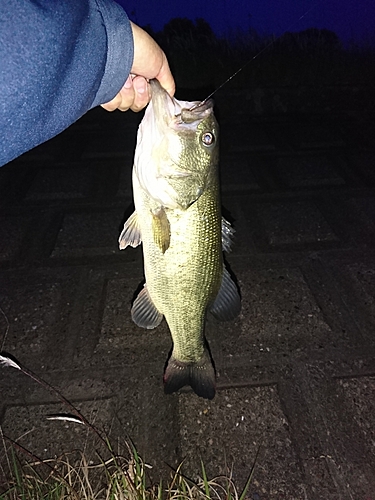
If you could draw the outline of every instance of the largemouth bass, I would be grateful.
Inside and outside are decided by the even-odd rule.
[[[146,283],[133,304],[131,312],[133,321],[140,327],[151,329],[159,325],[164,316],[171,332],[173,343],[173,350],[164,374],[164,388],[166,393],[174,392],[189,384],[198,396],[211,399],[215,396],[215,370],[205,341],[204,330],[206,315],[209,310],[218,320],[232,320],[240,311],[240,299],[238,291],[223,263],[223,250],[229,250],[233,231],[230,224],[221,217],[218,174],[218,125],[214,116],[212,100],[200,105],[196,102],[180,101],[171,97],[154,79],[151,83],[152,97],[138,131],[133,170],[133,190],[135,211],[125,224],[119,239],[120,250],[129,246],[136,247],[142,242]]]

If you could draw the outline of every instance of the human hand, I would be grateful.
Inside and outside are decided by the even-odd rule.
[[[116,109],[123,111],[130,109],[136,112],[142,110],[148,103],[151,97],[148,79],[157,78],[162,85],[172,97],[175,91],[175,83],[169,67],[167,59],[163,51],[150,35],[138,26],[131,22],[134,42],[134,57],[133,64],[130,75],[117,95],[109,102],[102,104],[102,107],[108,111],[113,111]]]

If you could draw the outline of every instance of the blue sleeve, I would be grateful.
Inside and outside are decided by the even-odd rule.
[[[28,150],[56,135],[74,122],[90,109],[112,99],[124,84],[133,63],[133,39],[130,23],[124,10],[112,0],[10,0],[0,2],[0,166]]]

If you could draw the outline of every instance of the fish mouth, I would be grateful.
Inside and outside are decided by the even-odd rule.
[[[183,101],[177,100],[169,95],[167,91],[162,87],[156,79],[150,81],[152,98],[151,100],[152,104],[155,108],[155,115],[162,117],[165,123],[173,128],[190,128],[195,129],[199,122],[203,120],[213,112],[213,100],[209,99],[204,101]]]
[[[180,117],[182,122],[187,124],[202,120],[212,112],[213,108],[213,102],[210,98],[209,100],[200,102],[194,102],[193,106],[189,109],[185,108],[181,109]]]

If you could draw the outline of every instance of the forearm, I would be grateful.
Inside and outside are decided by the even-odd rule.
[[[120,90],[130,71],[133,61],[133,41],[131,27],[125,12],[118,5],[107,0],[37,0],[13,0],[9,2],[0,2],[0,130],[1,135],[0,160],[1,165],[62,131],[93,107],[111,100]]]

